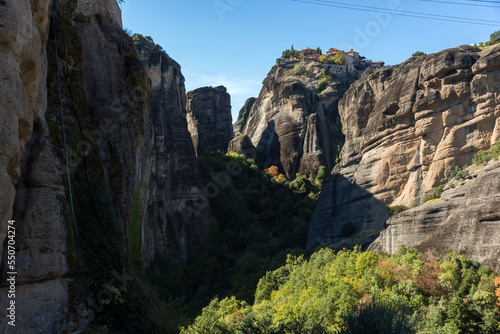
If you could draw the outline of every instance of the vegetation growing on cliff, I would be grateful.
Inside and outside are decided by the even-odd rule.
[[[255,292],[255,302],[251,304],[241,301],[234,297],[216,298],[207,306],[191,326],[183,330],[184,334],[199,333],[404,333],[430,332],[441,333],[495,333],[499,331],[499,291],[500,277],[490,269],[455,253],[450,253],[442,260],[407,247],[401,247],[394,255],[380,254],[370,252],[362,253],[359,248],[352,251],[344,250],[337,253],[329,249],[323,249],[312,255],[308,262],[303,256],[289,256],[285,265],[262,276]]]
[[[498,138],[498,139],[494,145],[488,150],[483,151],[479,151],[475,156],[473,160],[473,164],[479,165],[486,162],[490,160],[497,159],[500,155],[500,138]]]
[[[277,269],[285,263],[287,254],[301,255],[307,253],[305,248],[308,224],[311,218],[322,183],[330,175],[326,168],[320,168],[318,174],[307,176],[298,174],[296,179],[291,182],[285,179],[276,166],[265,170],[258,167],[255,161],[235,153],[225,154],[220,152],[202,154],[198,159],[199,169],[204,181],[209,199],[212,216],[209,222],[205,251],[201,254],[190,252],[190,264],[183,264],[178,258],[164,256],[159,261],[160,272],[149,274],[151,282],[158,288],[160,297],[166,300],[176,301],[185,307],[179,322],[172,320],[174,324],[185,325],[184,319],[186,315],[193,317],[217,295],[222,298],[233,295],[238,299],[237,305],[253,302],[255,289],[261,277],[268,271]],[[216,333],[210,330],[205,333]]]

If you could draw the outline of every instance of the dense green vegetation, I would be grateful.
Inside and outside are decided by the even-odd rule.
[[[260,280],[255,291],[255,300],[253,304],[232,297],[216,298],[207,306],[191,326],[182,330],[183,334],[200,333],[404,333],[495,333],[500,332],[499,317],[500,278],[490,269],[455,253],[450,253],[441,261],[430,255],[424,255],[411,248],[401,247],[394,255],[361,252],[359,248],[352,251],[344,250],[337,253],[329,249],[323,249],[312,255],[308,262],[301,256],[288,256],[286,264],[276,270],[267,272]]]
[[[163,256],[159,259],[160,271],[148,274],[151,282],[158,290],[158,296],[171,302],[165,304],[164,309],[177,309],[177,316],[170,319],[170,329],[161,333],[176,332],[172,328],[187,324],[187,317],[193,318],[217,295],[223,297],[232,295],[246,303],[252,303],[254,299],[254,292],[261,277],[268,271],[277,269],[286,262],[287,254],[306,254],[305,247],[308,224],[312,215],[323,182],[330,174],[323,166],[316,175],[307,176],[298,174],[293,181],[287,180],[277,167],[273,166],[265,170],[254,161],[236,153],[211,152],[198,157],[199,169],[207,189],[212,216],[209,222],[205,251],[201,254],[191,251],[189,264],[183,264],[178,258]]]

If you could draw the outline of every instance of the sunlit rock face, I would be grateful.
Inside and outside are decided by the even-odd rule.
[[[370,200],[375,206],[412,205],[417,204],[424,193],[445,182],[454,166],[470,163],[475,153],[492,145],[500,135],[500,45],[483,51],[471,46],[461,46],[434,54],[412,58],[400,65],[374,70],[368,69],[360,79],[353,84],[339,103],[339,109],[345,141],[341,154],[341,162],[334,170],[358,189],[358,195],[351,195],[350,203],[344,203],[341,208],[328,203],[343,196],[345,188],[332,177],[325,186],[310,226],[315,240],[310,239],[309,247],[313,247],[323,240],[338,238],[339,225],[346,221],[337,219],[340,211],[349,210],[371,196],[376,200]],[[376,217],[360,214],[353,222],[359,229],[382,228],[389,215],[381,214]]]
[[[297,173],[307,174],[314,173],[322,166],[332,169],[341,146],[343,138],[340,129],[340,120],[338,112],[338,102],[354,79],[348,72],[338,76],[330,73],[331,80],[324,90],[318,89],[320,81],[322,67],[316,63],[296,63],[292,62],[274,66],[264,80],[262,89],[257,100],[248,100],[234,125],[236,134],[243,134],[248,136],[257,151],[257,158],[265,161],[267,166],[275,165],[289,178],[294,178]],[[303,67],[302,71],[296,70]]]

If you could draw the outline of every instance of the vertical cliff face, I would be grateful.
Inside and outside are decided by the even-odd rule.
[[[140,64],[131,54],[135,50],[118,23],[119,11],[116,1],[109,1],[109,6],[95,6],[94,17],[80,10],[84,3],[69,0],[54,2],[49,12],[48,3],[41,9],[34,5],[30,8],[50,24],[50,36],[46,46],[47,53],[35,54],[36,60],[22,66],[41,77],[38,93],[43,95],[28,106],[33,122],[33,132],[25,134],[29,138],[21,159],[12,216],[16,222],[17,310],[17,323],[14,333],[72,331],[86,326],[96,316],[85,297],[70,292],[77,284],[70,278],[75,272],[88,271],[90,275],[96,275],[99,260],[110,271],[100,277],[109,277],[113,270],[120,273],[124,263],[123,253],[127,244],[133,194],[143,186],[148,170],[146,156],[150,153],[149,122],[147,103],[149,88],[146,74]],[[34,48],[44,49],[44,41],[32,42]],[[2,270],[5,275],[7,260],[3,255]],[[99,277],[91,285],[99,286]],[[19,21],[15,16],[10,22]],[[30,12],[29,4],[24,10]],[[118,11],[110,12],[110,7]]]
[[[340,131],[340,121],[337,107],[338,101],[353,80],[348,74],[337,77],[314,63],[287,63],[282,65],[273,67],[264,81],[264,85],[257,100],[253,103],[248,111],[244,110],[242,119],[234,125],[241,128],[241,133],[248,136],[257,150],[257,157],[265,160],[268,165],[276,165],[289,177],[294,177],[297,172],[305,174],[317,171],[321,165],[331,169],[334,165],[342,139],[342,135]],[[327,85],[321,87],[320,82],[322,78],[328,78]]]
[[[144,227],[144,247],[143,260],[150,263],[153,259],[157,250],[161,250],[166,254],[178,254],[183,261],[188,261],[188,242],[198,250],[202,249],[208,223],[209,213],[208,201],[204,193],[204,186],[197,168],[196,158],[186,120],[186,99],[184,83],[184,78],[181,73],[180,66],[148,38],[134,36],[136,48],[151,80],[152,89],[149,106],[153,137],[151,160],[151,173],[148,192],[146,220]]]
[[[40,1],[32,4],[27,0],[9,0],[0,3],[0,54],[0,69],[2,78],[0,106],[1,111],[0,122],[0,145],[1,149],[0,162],[0,187],[2,191],[0,195],[0,239],[2,246],[5,239],[7,228],[7,221],[12,218],[12,213],[15,194],[15,185],[21,174],[20,165],[20,160],[25,145],[31,136],[34,118],[43,116],[46,106],[46,91],[45,84],[47,68],[45,46],[48,34],[49,18],[48,11],[50,0]]]
[[[230,96],[224,86],[213,87],[203,87],[187,93],[187,117],[188,129],[191,134],[192,140],[197,156],[206,149],[213,150],[221,149],[226,150],[229,142],[233,136],[231,108],[231,101]]]
[[[236,120],[234,124],[233,125],[233,132],[235,136],[239,135],[240,134],[245,124],[251,109],[257,98],[253,97],[251,97],[246,100],[243,107],[241,108],[239,112]]]
[[[368,70],[361,79],[354,83],[339,103],[340,114],[346,139],[341,155],[341,164],[336,171],[349,183],[339,183],[336,177],[330,178],[325,186],[310,225],[308,247],[313,247],[323,240],[327,242],[340,238],[339,231],[344,220],[339,219],[339,211],[350,210],[365,202],[365,213],[359,212],[358,218],[351,221],[359,229],[382,228],[388,215],[382,211],[383,207],[401,204],[410,205],[417,204],[423,194],[446,180],[454,166],[469,163],[476,152],[490,147],[500,134],[500,111],[498,100],[500,85],[498,80],[500,47],[494,47],[484,51],[467,45],[435,54],[413,58],[402,64],[377,70]],[[352,184],[356,192],[340,209],[334,203],[336,198],[342,198],[347,191],[353,191]],[[365,219],[374,210],[380,214]],[[366,219],[371,220],[371,224],[366,225]]]
[[[121,28],[120,11],[115,0],[60,0],[50,5],[50,1],[15,1],[2,2],[1,66],[3,76],[0,117],[1,164],[0,177],[4,191],[0,207],[0,236],[4,241],[7,221],[14,218],[16,231],[16,298],[17,304],[16,327],[8,327],[11,333],[46,333],[71,332],[84,328],[106,309],[97,301],[106,283],[120,289],[115,276],[130,262],[148,264],[159,250],[165,254],[176,254],[186,261],[188,244],[200,249],[205,236],[208,208],[185,119],[185,93],[180,67],[161,52],[153,54],[145,67],[141,62],[133,41]],[[4,252],[1,265],[2,285],[6,282],[7,258]],[[9,299],[1,297],[0,307],[6,309]],[[7,322],[1,321],[0,332],[6,331]],[[7,287],[1,287],[0,296],[7,296]],[[86,276],[84,285],[76,276]]]

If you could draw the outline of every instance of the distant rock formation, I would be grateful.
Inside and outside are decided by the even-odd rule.
[[[242,154],[246,156],[246,158],[253,159],[257,158],[256,157],[256,150],[248,136],[243,134],[240,134],[231,140],[228,146],[228,153],[230,152],[234,152],[240,154]]]
[[[224,86],[213,87],[203,87],[187,93],[187,112],[186,117],[188,125],[188,129],[191,134],[192,141],[197,155],[201,154],[205,149],[212,150],[222,149],[226,150],[229,142],[233,136],[231,108],[231,101],[230,96]]]
[[[235,125],[235,132],[247,135],[257,151],[257,159],[264,160],[267,166],[276,165],[289,178],[293,178],[298,173],[308,174],[317,171],[322,166],[332,169],[335,164],[343,139],[340,129],[340,121],[337,105],[339,100],[354,79],[348,73],[336,76],[315,62],[303,63],[296,61],[283,61],[279,66],[275,65],[264,80],[262,89],[256,101],[250,100],[245,104]]]
[[[234,136],[238,136],[241,132],[245,124],[249,114],[251,108],[257,99],[258,98],[252,97],[245,101],[244,105],[239,111],[237,119],[233,125],[233,128]]]
[[[147,196],[146,218],[144,224],[143,262],[150,263],[157,256],[156,252],[160,250],[167,254],[178,254],[183,262],[188,261],[188,242],[199,251],[202,249],[210,214],[207,199],[203,191],[204,186],[197,167],[196,158],[186,120],[186,99],[184,81],[179,65],[157,46],[151,39],[135,36],[135,46],[151,81],[152,90],[149,105],[153,138],[151,153],[151,171]],[[207,131],[205,125],[202,130]]]
[[[457,251],[469,258],[477,260],[483,265],[489,266],[495,270],[500,270],[500,264],[498,260],[500,256],[500,161],[491,161],[474,179],[461,186],[443,193],[443,200],[437,202],[425,204],[403,212],[390,218],[387,222],[388,228],[382,232],[380,236],[367,250],[394,253],[400,245],[412,246],[423,252],[430,251],[436,256],[443,257],[448,250]]]
[[[500,93],[500,45],[483,51],[471,46],[461,46],[434,54],[412,58],[402,64],[376,70],[368,69],[358,81],[354,83],[338,104],[346,141],[341,153],[341,162],[334,171],[343,177],[332,176],[325,185],[310,225],[309,247],[314,248],[318,241],[338,238],[339,225],[344,221],[338,219],[338,208],[331,203],[344,196],[345,187],[336,181],[346,179],[360,190],[358,194],[350,196],[349,202],[343,205],[342,210],[350,211],[364,203],[371,202],[388,206],[403,204],[410,206],[419,202],[421,196],[434,187],[441,184],[446,180],[454,166],[470,163],[475,153],[492,145],[500,135],[500,105],[497,100]],[[361,214],[351,221],[358,229],[382,227],[388,215],[380,215],[370,218]],[[373,196],[375,200],[369,200],[368,196]]]

